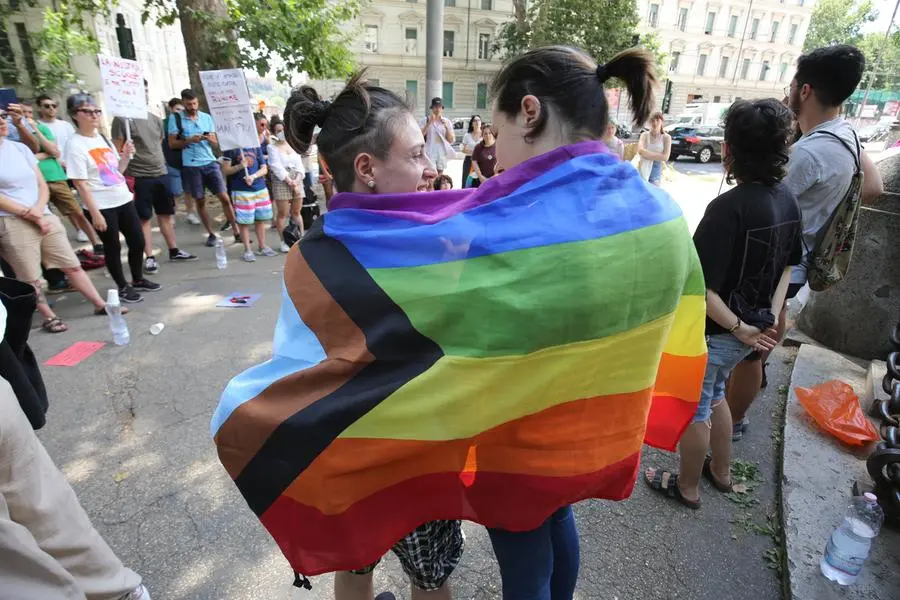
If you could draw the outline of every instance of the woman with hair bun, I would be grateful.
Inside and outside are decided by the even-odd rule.
[[[417,592],[425,588],[415,574],[428,571],[428,584],[442,583],[459,559],[462,543],[456,518],[486,525],[499,563],[505,600],[572,600],[579,567],[578,537],[570,504],[588,498],[625,499],[634,487],[643,442],[672,450],[696,411],[704,363],[702,278],[688,228],[679,208],[666,193],[643,182],[635,169],[612,155],[601,140],[609,117],[603,83],[612,76],[626,82],[637,121],[646,120],[652,101],[652,57],[643,50],[628,50],[601,66],[579,50],[555,46],[531,51],[507,63],[492,85],[497,171],[477,189],[410,193],[429,189],[437,173],[424,153],[423,138],[409,109],[392,92],[363,84],[358,76],[329,104],[308,86],[294,91],[284,116],[288,142],[302,153],[319,124],[318,152],[332,174],[337,191],[326,212],[287,256],[284,274],[284,300],[276,329],[272,359],[235,377],[224,391],[211,425],[222,463],[296,571],[307,575],[359,568],[374,561],[410,529],[426,523],[399,544],[411,549],[412,566],[396,548]],[[336,577],[336,598],[372,598],[370,581],[341,573]]]

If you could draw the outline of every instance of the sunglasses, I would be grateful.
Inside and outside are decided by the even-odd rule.
[[[99,109],[77,109],[77,111],[75,112],[83,113],[87,115],[96,117],[101,115],[103,110]]]
[[[48,109],[55,109],[58,107],[58,103],[45,103],[41,105],[41,108]]]

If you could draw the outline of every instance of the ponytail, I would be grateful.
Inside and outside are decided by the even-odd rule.
[[[645,49],[631,48],[616,55],[603,67],[607,78],[617,78],[624,83],[630,98],[630,105],[635,124],[640,125],[644,123],[649,116],[655,100],[654,88],[657,82],[654,67],[654,59],[651,53]]]

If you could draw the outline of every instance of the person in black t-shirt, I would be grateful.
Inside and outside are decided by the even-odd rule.
[[[712,200],[696,231],[694,241],[701,262],[707,289],[707,332],[708,360],[699,406],[692,425],[686,430],[679,444],[681,463],[680,475],[652,468],[644,474],[650,487],[695,509],[700,507],[699,484],[702,473],[720,491],[731,492],[732,417],[724,395],[729,372],[753,350],[771,350],[776,345],[774,325],[785,299],[792,265],[800,264],[802,254],[800,213],[795,197],[781,181],[785,175],[792,119],[789,110],[775,99],[734,102],[725,119],[725,140],[722,146],[723,163],[730,183],[736,181],[738,186]],[[713,456],[705,458],[711,448]]]

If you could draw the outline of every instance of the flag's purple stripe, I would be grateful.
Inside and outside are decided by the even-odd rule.
[[[373,194],[339,193],[330,200],[328,206],[329,210],[352,209],[377,211],[381,215],[427,223],[435,223],[469,209],[509,195],[519,188],[562,163],[578,156],[601,153],[613,156],[603,142],[590,141],[562,147],[529,160],[501,174],[490,179],[475,190],[451,190],[439,192],[396,194]]]

